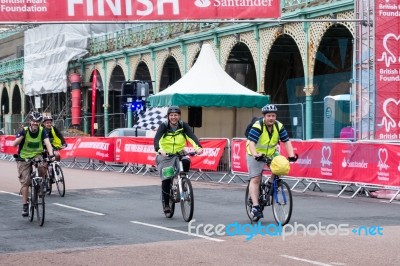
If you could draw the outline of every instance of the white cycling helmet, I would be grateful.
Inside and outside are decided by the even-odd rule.
[[[277,113],[278,109],[277,109],[276,105],[272,104],[267,104],[269,105],[265,105],[262,109],[263,110],[261,110],[264,115],[268,113]]]
[[[49,115],[43,117],[43,122],[47,121],[48,120],[53,121],[52,117]]]
[[[31,121],[40,122],[42,122],[43,117],[41,113],[36,111],[33,111],[30,115],[29,117]]]

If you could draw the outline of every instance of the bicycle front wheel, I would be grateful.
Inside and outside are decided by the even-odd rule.
[[[251,222],[252,220],[252,202],[249,192],[249,188],[250,182],[249,182],[246,189],[245,198],[245,206],[247,215],[250,220]]]
[[[52,184],[50,179],[50,175],[48,175],[45,180],[46,192],[47,195],[51,195],[52,191]]]
[[[194,198],[192,185],[190,179],[183,177],[181,181],[182,181],[182,190],[181,194],[183,194],[183,201],[181,197],[181,209],[183,217],[183,219],[187,222],[191,221],[192,217],[193,217],[194,207]]]
[[[35,189],[37,191],[36,195],[38,195],[36,198],[35,209],[36,207],[36,213],[37,219],[39,226],[43,226],[45,217],[45,194],[43,190],[43,186],[45,185],[43,182],[39,185],[41,186],[36,186]]]
[[[32,222],[34,217],[34,208],[35,210],[34,204],[35,194],[35,190],[30,185],[29,190],[30,191],[29,193],[30,197],[28,199],[28,203],[29,221]]]
[[[281,180],[279,180],[277,186],[276,191],[273,192],[272,199],[272,205],[273,215],[276,222],[282,224],[282,226],[288,223],[289,223],[291,216],[292,212],[293,204],[292,194],[289,185],[285,182]]]
[[[55,180],[58,192],[61,197],[64,197],[65,193],[65,181],[62,169],[61,169],[60,165],[55,165]]]

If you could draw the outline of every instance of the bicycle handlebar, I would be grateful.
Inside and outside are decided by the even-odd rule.
[[[168,153],[165,155],[169,157],[176,156],[177,156],[181,158],[181,157],[186,156],[193,156],[197,155],[197,152],[196,151],[190,152],[188,152],[184,150],[182,151],[181,151],[177,153]],[[159,154],[161,154],[160,152]]]
[[[13,156],[17,162],[18,161],[29,162],[32,164],[36,164],[39,163],[43,161],[47,162],[52,161],[48,158],[36,158],[26,159],[19,157],[19,155],[18,154],[14,154]]]
[[[272,161],[273,158],[271,157],[266,157],[264,153],[262,156],[256,157],[255,158],[256,161],[260,161],[264,162],[268,165],[270,165]],[[289,157],[287,158],[289,162],[296,162],[298,158],[298,154],[294,154],[296,155],[293,157]]]

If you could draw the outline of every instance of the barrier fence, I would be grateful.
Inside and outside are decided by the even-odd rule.
[[[337,196],[339,197],[347,188],[352,188],[354,192],[353,197],[363,189],[367,190],[371,188],[394,190],[394,194],[390,201],[396,198],[400,193],[400,145],[396,143],[361,142],[314,140],[307,141],[299,140],[292,140],[293,147],[299,155],[297,162],[292,164],[288,177],[295,181],[294,190],[300,182],[305,186],[303,193],[313,185],[318,186],[322,183],[341,185],[342,189]],[[81,137],[79,138],[66,138],[69,147],[61,151],[62,159],[71,163],[63,165],[70,167],[78,167],[83,169],[106,170],[115,170],[115,165],[123,167],[121,171],[126,172],[130,170],[134,173],[155,173],[155,153],[153,143],[153,138],[135,137],[116,137],[112,138],[96,137]],[[212,175],[222,175],[218,182],[222,182],[229,176],[227,183],[235,182],[235,178],[241,181],[246,182],[242,177],[247,175],[246,150],[246,139],[238,138],[228,139],[224,138],[208,139],[199,139],[204,149],[203,155],[191,157],[191,178],[213,181]],[[12,146],[15,136],[4,135],[0,137],[0,146],[1,160],[13,160],[12,155],[18,151]],[[287,157],[285,149],[280,147],[281,153]]]

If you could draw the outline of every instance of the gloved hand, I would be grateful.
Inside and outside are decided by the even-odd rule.
[[[288,157],[289,162],[296,162],[298,158],[298,154],[296,154],[292,157]]]
[[[259,155],[254,157],[256,161],[261,161],[266,157],[263,155]]]
[[[166,156],[167,154],[165,151],[160,149],[158,152],[160,155]]]
[[[49,159],[52,163],[55,159],[55,155],[54,154],[49,156]]]
[[[201,148],[200,148],[196,150],[196,154],[200,155],[201,154],[203,153],[203,149]]]

